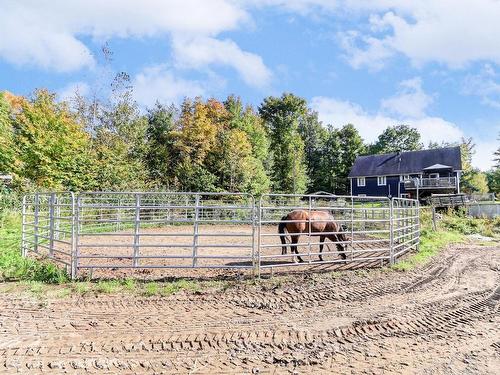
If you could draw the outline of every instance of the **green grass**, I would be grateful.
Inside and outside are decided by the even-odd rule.
[[[496,239],[500,239],[500,218],[490,219],[482,219],[467,217],[463,211],[450,211],[438,214],[442,218],[437,221],[437,231],[432,230],[432,221],[430,209],[423,208],[421,211],[421,228],[420,243],[418,251],[407,259],[397,263],[392,268],[403,271],[412,270],[416,265],[424,264],[448,245],[467,241],[467,235],[478,234]]]
[[[459,243],[465,241],[465,236],[462,234],[457,232],[442,230],[434,231],[427,229],[421,230],[420,244],[417,252],[406,259],[397,263],[393,267],[394,269],[402,271],[407,271],[412,269],[418,265],[424,264],[430,260],[434,256],[447,246],[454,243]]]
[[[39,260],[22,257],[20,249],[21,245],[21,214],[13,212],[3,214],[0,229],[0,280],[8,281],[13,280],[26,280],[37,281],[45,283],[63,283],[69,280],[67,273],[52,263],[45,259]]]
[[[109,294],[118,292],[121,288],[121,282],[118,280],[105,280],[97,282],[95,289],[96,292],[100,293]]]
[[[73,284],[72,282],[72,287],[73,291],[77,293],[77,294],[84,295],[90,292],[92,288],[92,284],[89,282],[74,282]]]

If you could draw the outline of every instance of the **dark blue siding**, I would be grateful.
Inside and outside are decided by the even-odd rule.
[[[404,183],[401,181],[400,176],[386,176],[386,185],[382,186],[378,186],[377,181],[377,177],[365,177],[366,186],[357,186],[357,178],[352,178],[352,195],[357,195],[364,194],[367,196],[388,196],[397,197],[401,194],[406,193],[406,190],[404,188]],[[450,173],[440,173],[440,177],[457,177],[458,173],[455,171]],[[420,177],[416,174],[410,175],[410,178]],[[412,191],[414,195],[414,190]]]
[[[398,188],[400,177],[398,176],[386,176],[386,185],[378,186],[377,181],[377,177],[365,177],[366,187],[361,187],[357,186],[357,178],[354,178],[352,182],[352,195],[356,195],[365,194],[368,196],[388,196],[390,195],[396,197],[398,196]]]

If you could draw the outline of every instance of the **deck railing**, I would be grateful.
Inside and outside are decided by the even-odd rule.
[[[456,185],[456,177],[444,177],[440,178],[421,178],[413,180],[408,180],[404,182],[405,189],[417,189],[417,183],[419,188],[454,188]]]

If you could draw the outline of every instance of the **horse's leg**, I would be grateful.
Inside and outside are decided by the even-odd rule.
[[[281,242],[283,246],[282,247],[282,255],[285,255],[287,252],[286,239],[286,235],[287,227],[286,229],[287,224],[282,221],[287,220],[287,215],[286,215],[282,217],[281,221],[278,226],[278,234],[279,232]]]
[[[319,260],[322,261],[323,261],[323,258],[321,254],[323,252],[323,248],[325,239],[325,236],[323,235],[321,235],[320,238],[319,252],[320,252],[319,256]]]
[[[329,237],[331,241],[336,243],[336,246],[337,250],[340,254],[341,258],[345,261],[347,257],[346,253],[345,252],[345,247],[348,245],[344,244],[340,244],[337,242],[343,241],[336,235],[331,235],[333,236]]]
[[[287,248],[286,237],[287,236],[283,235],[284,233],[282,234],[280,235],[280,239],[283,246],[282,247],[282,255],[288,254],[287,253]]]
[[[345,246],[347,245],[336,244],[338,252],[339,250],[340,255],[344,262],[346,262],[347,256],[345,252]]]
[[[298,249],[296,244],[298,243],[299,237],[298,235],[293,235],[295,236],[291,236],[291,253],[299,254],[298,253]],[[302,264],[303,260],[300,256],[297,255],[298,262]]]

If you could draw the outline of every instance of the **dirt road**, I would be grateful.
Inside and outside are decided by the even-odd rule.
[[[373,271],[369,272],[296,276],[280,285],[276,282],[267,282],[262,285],[244,285],[224,291],[189,294],[183,293],[163,298],[147,298],[127,295],[115,296],[103,295],[65,298],[42,301],[9,293],[0,294],[0,373],[97,373],[101,374],[186,373],[284,373],[399,374],[404,373],[431,374],[499,374],[500,367],[500,246],[487,247],[462,246],[448,249],[435,261],[427,266],[408,273]]]

